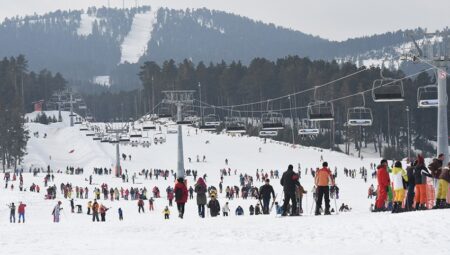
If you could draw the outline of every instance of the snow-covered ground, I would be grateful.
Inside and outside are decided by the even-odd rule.
[[[154,25],[157,21],[157,14],[158,8],[152,8],[151,10],[143,13],[135,14],[130,31],[125,38],[121,46],[121,59],[120,63],[137,63],[140,57],[145,54],[147,50],[148,42],[150,41]]]
[[[98,19],[94,16],[90,16],[89,14],[83,13],[82,15],[81,13],[80,26],[77,30],[77,34],[83,36],[87,36],[91,34],[92,33],[93,23]]]
[[[110,87],[111,85],[110,76],[106,75],[101,75],[103,76],[95,76],[93,79],[93,83],[96,84],[107,87]]]
[[[164,254],[175,252],[190,254],[271,254],[279,253],[324,254],[404,254],[416,253],[448,254],[445,244],[448,240],[447,233],[449,225],[447,210],[407,213],[393,215],[388,213],[369,213],[371,201],[367,199],[367,189],[373,181],[370,177],[367,183],[359,178],[353,179],[344,177],[343,168],[358,169],[380,159],[372,158],[359,159],[340,153],[304,147],[293,148],[286,144],[267,141],[254,137],[234,137],[224,134],[196,133],[194,128],[184,127],[185,169],[197,169],[200,175],[207,174],[207,184],[218,187],[220,178],[219,169],[229,167],[237,171],[237,175],[224,176],[224,187],[238,184],[238,174],[244,173],[255,176],[256,169],[284,171],[290,163],[297,169],[299,162],[303,171],[301,181],[308,193],[303,202],[304,215],[300,217],[290,217],[278,218],[274,215],[248,216],[248,207],[257,203],[254,199],[235,199],[229,201],[231,214],[228,218],[223,217],[199,219],[195,200],[188,200],[184,220],[176,218],[176,207],[171,207],[171,220],[163,220],[162,210],[167,204],[165,188],[174,183],[172,176],[166,180],[147,180],[139,175],[136,184],[124,183],[120,179],[109,176],[93,176],[93,185],[89,185],[87,178],[92,172],[93,167],[111,167],[115,159],[115,146],[94,141],[76,126],[68,127],[68,113],[63,113],[63,123],[52,124],[47,126],[35,123],[26,124],[32,134],[39,131],[39,139],[31,135],[24,167],[46,167],[48,163],[54,169],[64,170],[66,166],[84,167],[85,175],[54,174],[57,188],[63,182],[89,188],[91,199],[93,189],[104,182],[113,187],[146,187],[149,191],[156,185],[161,190],[162,198],[155,199],[155,211],[149,212],[147,201],[144,214],[137,213],[137,201],[99,201],[109,207],[106,223],[92,223],[90,216],[70,212],[69,201],[63,198],[59,192],[57,200],[44,200],[43,191],[43,174],[35,177],[28,173],[23,176],[26,189],[34,182],[42,187],[41,194],[17,191],[18,181],[12,183],[16,186],[14,191],[0,187],[0,204],[22,201],[27,204],[26,224],[8,224],[8,208],[0,205],[0,250],[6,254],[29,254],[33,252],[49,254],[143,254],[147,253]],[[312,198],[311,192],[313,180],[310,174],[304,175],[304,167],[319,167],[321,155],[330,165],[331,169],[338,168],[337,184],[340,188],[340,196],[336,204],[348,203],[353,211],[330,216],[311,216]],[[177,157],[177,134],[166,134],[167,142],[149,148],[121,146],[121,152],[132,155],[132,160],[123,161],[123,167],[131,174],[145,168],[176,169]],[[64,208],[60,224],[52,223],[51,211],[58,199],[62,201]],[[281,202],[282,190],[278,179],[271,179],[277,195],[277,201]],[[234,216],[234,210],[239,204],[244,208],[245,216]],[[75,199],[75,204],[82,205],[85,214],[87,199]],[[120,206],[124,212],[124,221],[119,222],[117,212]],[[223,192],[218,198],[221,206],[227,201]],[[196,162],[197,154],[201,159],[205,154],[207,162]],[[188,186],[193,185],[193,178],[188,176]],[[153,140],[154,131],[148,134],[149,140]],[[225,157],[230,161],[228,166],[224,164]],[[192,157],[192,163],[188,162],[187,157]],[[161,126],[164,134],[167,127]],[[58,112],[47,112],[50,116]],[[33,119],[34,112],[28,116]],[[45,132],[48,138],[42,138]]]

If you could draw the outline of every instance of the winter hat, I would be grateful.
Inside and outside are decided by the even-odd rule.
[[[293,165],[290,164],[288,167],[288,170],[293,170]]]
[[[380,165],[384,164],[385,162],[387,164],[388,163],[386,159],[382,159],[380,163]]]
[[[267,183],[271,182],[270,181],[268,178],[264,181]]]
[[[396,161],[394,166],[397,167],[402,167],[402,165],[400,161]]]
[[[323,162],[322,166],[324,167],[328,167],[328,163],[327,162]]]
[[[184,179],[180,177],[181,178],[179,178],[176,180],[180,183],[183,183],[184,181]]]

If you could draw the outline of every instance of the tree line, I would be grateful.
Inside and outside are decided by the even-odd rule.
[[[21,162],[26,152],[26,146],[28,139],[28,131],[24,125],[25,121],[24,114],[33,110],[33,103],[42,100],[47,100],[54,92],[63,88],[66,86],[66,82],[62,76],[58,73],[54,75],[47,70],[43,70],[38,73],[28,71],[28,62],[22,54],[16,57],[4,58],[0,62],[0,159],[2,163],[3,170],[12,167],[17,167]]]

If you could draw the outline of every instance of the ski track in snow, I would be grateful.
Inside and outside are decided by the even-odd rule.
[[[179,253],[180,249],[186,254],[272,254],[285,253],[350,255],[369,254],[408,254],[412,253],[449,254],[444,244],[449,241],[446,234],[450,225],[448,210],[437,210],[398,214],[367,212],[372,201],[367,199],[367,188],[376,181],[369,178],[366,184],[358,177],[354,179],[343,177],[343,167],[358,168],[379,160],[374,158],[362,160],[339,153],[305,147],[295,148],[272,142],[263,143],[262,139],[254,137],[236,137],[200,132],[196,135],[194,128],[183,127],[185,169],[197,169],[200,176],[207,173],[207,185],[219,186],[219,168],[238,169],[238,175],[224,176],[224,187],[238,184],[239,173],[247,173],[254,176],[257,168],[284,170],[290,162],[297,170],[297,163],[301,163],[302,169],[319,166],[321,154],[330,164],[331,169],[338,167],[337,183],[340,188],[340,198],[336,204],[345,203],[353,208],[352,212],[329,216],[311,216],[313,177],[302,172],[301,183],[308,192],[303,200],[304,216],[278,218],[274,215],[248,216],[248,207],[257,203],[254,199],[242,199],[226,200],[225,193],[219,193],[218,198],[221,206],[228,200],[231,211],[229,218],[222,217],[199,219],[195,200],[189,200],[186,206],[185,219],[177,219],[176,206],[171,207],[171,220],[164,220],[162,210],[167,204],[165,188],[173,185],[173,177],[148,180],[138,174],[136,184],[131,184],[131,174],[148,168],[177,169],[177,135],[168,135],[166,144],[153,145],[149,148],[121,146],[121,153],[132,154],[132,160],[122,161],[123,169],[128,169],[130,183],[122,183],[121,179],[110,176],[93,176],[93,185],[88,185],[87,179],[94,167],[110,167],[115,158],[115,146],[94,141],[77,127],[69,127],[69,112],[62,112],[63,122],[48,125],[26,123],[30,133],[40,132],[39,139],[31,135],[24,165],[27,170],[30,165],[45,167],[48,163],[55,169],[64,170],[66,166],[85,167],[84,175],[55,174],[55,183],[58,188],[56,200],[44,200],[43,173],[35,177],[28,173],[24,173],[24,185],[27,189],[33,183],[41,185],[41,193],[18,192],[18,181],[12,182],[16,187],[14,191],[4,189],[2,181],[0,189],[0,250],[5,254],[29,254],[33,253],[51,255],[70,254],[164,254]],[[89,188],[89,198],[92,199],[92,189],[103,183],[107,183],[112,187],[146,187],[149,192],[156,185],[161,191],[162,198],[155,199],[155,211],[148,212],[148,201],[145,202],[145,214],[138,214],[136,201],[98,201],[108,207],[107,223],[92,223],[91,218],[85,214],[88,200],[75,198],[75,205],[82,204],[84,214],[71,214],[69,200],[64,199],[58,189],[61,182]],[[20,201],[27,203],[26,224],[9,224],[9,210],[4,204]],[[51,211],[58,200],[62,201],[63,210],[60,224],[52,223]],[[282,189],[278,179],[272,179],[278,202],[282,202]],[[240,204],[245,210],[245,216],[234,216],[234,209]],[[117,210],[120,206],[124,211],[124,222],[118,221]],[[196,155],[206,155],[207,163],[196,163]],[[187,177],[189,187],[193,183],[192,177]],[[224,158],[229,158],[229,166],[224,165]],[[35,118],[36,113],[26,115],[31,119]],[[54,112],[47,112],[48,116],[58,115]],[[189,163],[186,157],[191,157],[193,162]],[[255,180],[257,186],[263,184]],[[49,137],[42,138],[45,132]],[[154,131],[148,136],[152,139]],[[331,199],[331,208],[335,205]],[[263,152],[258,152],[260,146]]]
[[[148,43],[151,39],[154,24],[157,22],[157,8],[153,9],[144,13],[140,13],[135,15],[132,23],[131,29],[125,38],[121,46],[121,58],[120,63],[137,63],[141,57],[147,52]]]
[[[87,36],[91,34],[92,32],[93,24],[97,18],[84,13],[85,14],[81,14],[80,22],[80,26],[77,30],[77,34],[81,36]]]

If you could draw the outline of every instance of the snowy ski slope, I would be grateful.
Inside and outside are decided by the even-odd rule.
[[[369,213],[370,200],[366,199],[368,186],[374,182],[370,178],[366,184],[360,178],[352,179],[343,176],[343,167],[353,168],[366,167],[380,159],[358,159],[339,153],[311,148],[293,147],[249,137],[232,137],[225,134],[195,133],[195,129],[184,127],[185,169],[198,169],[200,175],[207,174],[207,184],[218,187],[220,175],[218,170],[225,167],[237,170],[238,174],[224,177],[224,185],[238,185],[238,175],[244,173],[255,175],[256,169],[278,169],[283,172],[289,164],[293,164],[296,170],[299,162],[302,168],[319,166],[321,154],[328,161],[332,170],[338,166],[337,184],[340,188],[340,199],[336,202],[349,204],[353,211],[331,216],[311,216],[312,196],[310,191],[313,185],[312,175],[302,175],[301,182],[308,192],[303,203],[304,215],[300,217],[248,216],[248,207],[257,203],[254,199],[245,200],[239,199],[229,200],[231,215],[227,218],[223,217],[199,219],[195,200],[188,200],[184,220],[176,218],[176,207],[171,208],[171,220],[163,220],[162,210],[167,204],[165,188],[173,183],[172,176],[166,180],[146,180],[139,174],[135,185],[129,183],[123,184],[120,179],[109,176],[94,176],[94,185],[88,185],[87,179],[94,166],[110,167],[114,162],[115,149],[113,145],[94,141],[76,127],[68,127],[68,113],[63,113],[63,122],[46,126],[34,123],[27,124],[31,133],[40,132],[39,138],[31,137],[24,166],[44,167],[49,163],[53,168],[64,170],[67,165],[84,167],[85,175],[56,174],[55,182],[58,187],[61,182],[70,182],[74,185],[87,186],[90,190],[105,182],[114,187],[145,187],[150,191],[155,184],[161,190],[162,198],[155,199],[155,211],[149,213],[147,201],[145,214],[137,214],[137,201],[99,201],[110,208],[106,223],[92,223],[90,217],[84,214],[70,214],[69,203],[59,193],[56,201],[43,200],[44,193],[18,192],[18,181],[13,183],[16,187],[14,191],[0,187],[0,250],[6,254],[99,254],[165,254],[179,252],[186,254],[269,254],[281,253],[322,254],[408,254],[412,251],[416,253],[449,254],[444,244],[449,240],[446,234],[450,225],[447,210],[397,214],[381,213]],[[176,134],[168,135],[166,144],[152,145],[148,148],[121,146],[122,153],[132,154],[132,160],[123,161],[123,167],[131,173],[150,168],[176,169],[177,151]],[[21,201],[27,204],[26,224],[8,224],[8,209],[5,204]],[[64,208],[60,224],[52,224],[51,211],[58,199],[62,201]],[[43,173],[36,177],[25,173],[24,178],[25,188],[34,183],[39,184],[43,190]],[[281,202],[282,190],[278,179],[271,179],[277,194],[277,201]],[[234,216],[234,210],[239,204],[244,208],[245,216],[240,217]],[[120,222],[116,213],[119,207],[123,208],[125,221]],[[75,198],[75,204],[81,204],[85,213],[87,200]],[[196,161],[196,155],[206,156],[206,163]],[[226,201],[224,192],[218,196],[222,206]],[[188,177],[188,185],[193,185],[192,177]],[[229,166],[225,166],[224,158],[229,159]],[[192,163],[188,162],[187,157],[192,157]],[[45,132],[48,138],[41,138]],[[28,115],[32,120],[34,113]],[[49,111],[48,115],[57,114]]]
[[[135,15],[132,24],[130,31],[125,38],[121,46],[121,59],[120,63],[136,63],[140,60],[138,59],[145,54],[147,50],[148,42],[150,41],[154,25],[157,21],[157,12],[158,8],[152,9],[151,10],[143,13],[139,13]]]

